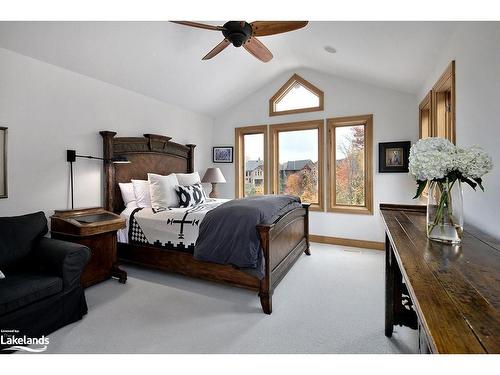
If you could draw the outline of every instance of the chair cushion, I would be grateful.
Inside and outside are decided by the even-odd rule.
[[[48,232],[47,220],[43,212],[14,217],[0,217],[0,268],[4,272],[23,262],[30,252],[36,242]]]
[[[8,274],[5,279],[0,280],[0,315],[16,310],[37,301],[53,295],[62,292],[63,288],[63,283],[62,278],[58,277],[50,276],[43,274],[34,274],[21,273],[17,274]]]

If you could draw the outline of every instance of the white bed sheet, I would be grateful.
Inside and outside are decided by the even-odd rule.
[[[128,243],[129,222],[129,218],[132,213],[137,207],[127,207],[125,210],[120,213],[120,216],[126,220],[126,227],[117,231],[117,238],[118,242],[124,243]]]

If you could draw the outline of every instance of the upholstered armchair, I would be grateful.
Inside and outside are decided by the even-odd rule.
[[[35,337],[45,335],[82,318],[88,312],[83,288],[80,283],[80,276],[90,257],[89,248],[77,244],[43,237],[48,233],[47,220],[43,212],[20,216],[0,218],[0,271],[5,275],[0,280],[0,330],[17,330],[20,334]]]

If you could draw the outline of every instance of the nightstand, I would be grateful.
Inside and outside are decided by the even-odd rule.
[[[127,279],[127,273],[119,268],[117,257],[117,231],[126,227],[126,221],[118,215],[100,208],[86,208],[88,209],[64,210],[57,210],[51,217],[51,237],[57,239],[78,243],[87,246],[91,251],[91,258],[84,270],[81,277],[81,282],[84,287],[87,287],[110,278],[111,277],[117,277],[120,283],[125,283]]]

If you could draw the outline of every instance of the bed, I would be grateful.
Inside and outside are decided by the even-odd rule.
[[[283,215],[272,224],[261,224],[256,226],[262,250],[264,273],[262,280],[234,266],[195,260],[192,253],[167,249],[143,244],[118,242],[118,254],[121,261],[218,282],[257,291],[264,313],[272,314],[272,297],[276,287],[302,254],[310,255],[308,222],[309,212],[309,204],[303,204]],[[104,162],[104,186],[105,208],[120,215],[125,209],[118,184],[129,182],[133,179],[147,179],[147,173],[166,175],[173,173],[192,173],[194,169],[194,144],[183,145],[171,141],[171,137],[145,133],[143,137],[116,137],[116,131],[102,131],[104,159],[109,160],[119,156],[126,156],[131,163],[118,165]]]

